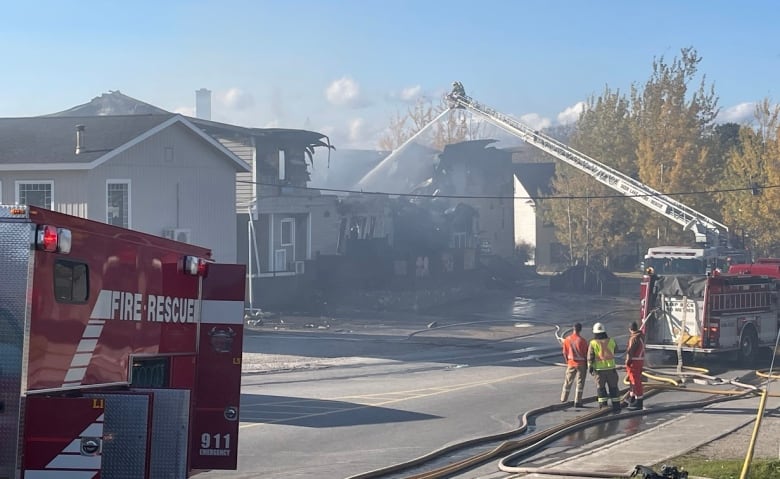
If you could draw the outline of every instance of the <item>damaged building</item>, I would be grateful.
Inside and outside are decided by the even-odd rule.
[[[223,237],[232,243],[238,262],[248,264],[250,307],[268,309],[316,305],[325,289],[383,288],[393,284],[409,287],[409,278],[424,281],[459,277],[476,269],[488,259],[514,260],[516,244],[532,235],[534,248],[543,228],[534,205],[519,205],[512,195],[536,195],[534,183],[512,162],[517,152],[496,148],[494,140],[477,140],[448,145],[441,151],[413,143],[399,151],[336,151],[324,134],[307,130],[275,128],[247,128],[210,120],[210,91],[202,89],[197,92],[197,116],[183,119],[209,137],[248,167],[237,170],[233,187],[235,229]],[[57,115],[110,116],[122,114],[163,115],[171,113],[114,91]],[[525,236],[517,234],[520,227],[525,230]]]
[[[388,157],[358,182],[354,189],[403,193],[397,197],[384,200],[388,206],[392,234],[387,236],[388,246],[392,252],[393,271],[396,276],[436,276],[475,269],[478,255],[493,255],[510,258],[514,251],[512,202],[512,174],[511,153],[492,147],[493,140],[475,140],[448,145],[440,152],[414,144],[400,153]]]

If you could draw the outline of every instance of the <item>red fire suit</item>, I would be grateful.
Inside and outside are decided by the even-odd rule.
[[[631,331],[626,350],[625,363],[628,379],[630,383],[631,389],[630,393],[634,398],[639,400],[643,399],[643,390],[642,375],[644,364],[645,347],[644,336],[641,331]]]

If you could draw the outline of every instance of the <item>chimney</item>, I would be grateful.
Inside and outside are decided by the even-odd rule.
[[[195,91],[196,95],[196,107],[195,112],[197,118],[207,120],[211,120],[211,91],[205,88],[201,88],[201,89]]]
[[[78,155],[85,151],[85,125],[76,125],[76,143],[75,154]]]

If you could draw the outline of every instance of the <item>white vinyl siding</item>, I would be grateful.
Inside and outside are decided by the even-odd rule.
[[[106,197],[106,223],[127,228],[131,228],[130,196],[130,180],[107,180]]]
[[[50,180],[37,180],[35,181],[16,181],[15,185],[16,189],[15,200],[16,204],[33,205],[52,210],[54,209],[53,200],[53,186],[54,182]]]
[[[236,172],[236,210],[240,213],[246,214],[251,203],[254,199],[256,195],[256,188],[254,184],[254,176],[253,171],[243,172]],[[215,136],[220,143],[245,162],[254,170],[255,156],[254,148],[250,139],[239,139],[223,137],[217,134]]]
[[[107,181],[121,179],[130,181],[131,229],[162,236],[168,231],[189,230],[189,243],[213,249],[215,260],[222,262],[236,262],[236,224],[235,207],[236,169],[234,163],[183,125],[174,124],[102,164],[90,172],[90,218],[102,222],[107,218]],[[175,159],[170,162],[171,151]]]
[[[175,123],[125,149],[91,169],[77,170],[58,170],[56,165],[46,170],[5,170],[0,173],[3,189],[2,203],[13,204],[20,199],[14,187],[16,181],[21,188],[25,200],[31,185],[40,185],[50,193],[43,201],[50,203],[46,207],[56,211],[104,223],[109,222],[109,184],[117,183],[116,189],[122,190],[124,181],[128,186],[126,220],[131,229],[161,236],[167,229],[190,230],[191,243],[213,249],[216,262],[236,262],[236,174],[239,169],[233,159],[182,123]],[[125,221],[123,212],[117,216]]]

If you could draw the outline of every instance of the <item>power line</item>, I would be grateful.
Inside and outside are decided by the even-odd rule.
[[[259,186],[289,188],[308,191],[321,191],[335,193],[343,193],[370,196],[387,196],[421,198],[473,199],[492,199],[501,200],[505,199],[526,200],[562,200],[595,199],[626,198],[673,196],[687,196],[735,192],[748,191],[755,195],[756,187],[760,190],[767,189],[780,188],[780,185],[756,186],[750,186],[742,188],[703,190],[684,192],[677,192],[650,194],[638,194],[626,195],[620,194],[598,195],[587,195],[539,196],[467,195],[434,194],[412,193],[396,193],[377,191],[370,191],[302,186],[257,182],[245,180],[237,180],[237,183],[251,184]]]

